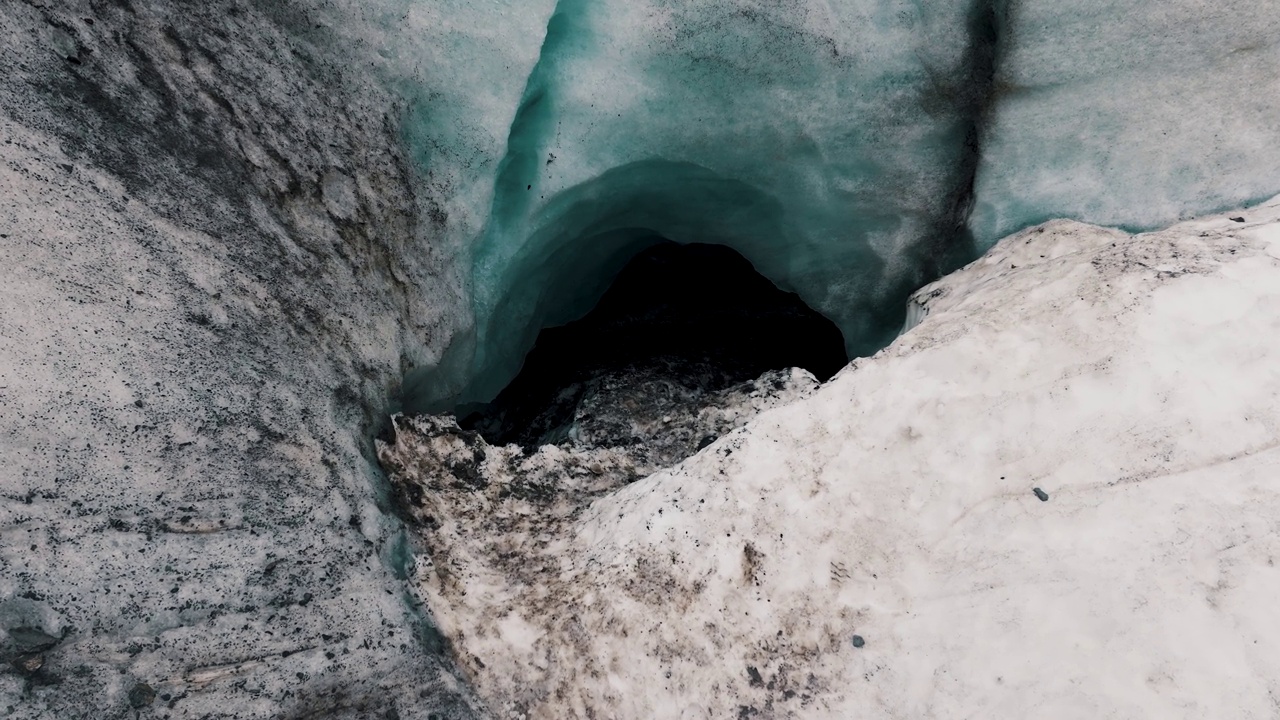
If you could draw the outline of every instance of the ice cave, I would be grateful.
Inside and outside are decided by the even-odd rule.
[[[0,511],[0,718],[450,718],[1265,718],[1280,714],[1280,569],[1280,376],[1273,361],[1280,332],[1280,6],[1269,0],[213,0],[2,0],[0,13]]]
[[[626,263],[592,310],[581,319],[542,331],[512,382],[491,403],[456,412],[463,428],[476,429],[494,444],[517,443],[529,449],[566,440],[585,401],[599,395],[598,382],[607,375],[617,375],[633,386],[647,376],[680,386],[681,402],[696,404],[694,397],[758,378],[767,371],[799,368],[825,382],[848,362],[842,335],[833,323],[808,307],[794,294],[780,291],[740,255],[725,246],[701,244],[679,245],[655,236],[635,241],[644,248]],[[634,439],[629,435],[613,441],[625,443]]]

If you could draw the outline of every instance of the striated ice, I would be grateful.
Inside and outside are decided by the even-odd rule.
[[[1253,0],[1149,2],[1145,0],[1084,0],[1064,4],[1050,0],[1009,2],[1002,22],[995,92],[983,136],[982,159],[977,179],[977,201],[970,224],[984,248],[1007,234],[1050,218],[1067,217],[1134,230],[1149,230],[1198,213],[1221,210],[1270,197],[1280,186],[1280,17],[1280,6]]]
[[[442,75],[440,95],[415,87],[416,97],[431,97],[430,112],[410,111],[406,130],[429,183],[446,177],[452,191],[445,233],[455,238],[470,270],[470,291],[475,317],[474,336],[458,343],[435,380],[452,373],[470,381],[460,400],[487,400],[511,377],[540,328],[574,319],[587,310],[630,256],[660,239],[729,244],[766,276],[838,322],[855,354],[874,350],[897,332],[904,295],[966,253],[962,222],[971,180],[977,116],[989,79],[989,54],[978,28],[989,24],[986,12],[966,2],[936,2],[926,11],[897,2],[759,4],[738,2],[592,2],[561,0],[540,33],[514,33],[511,16],[494,10],[491,23],[445,22],[456,59],[435,45],[418,81],[431,88]],[[511,99],[510,75],[488,82],[494,68],[483,56],[489,32],[517,35],[526,54],[529,36],[542,37],[535,63],[525,54],[506,66],[524,84],[516,105]],[[461,87],[478,88],[462,113],[449,106]],[[439,399],[444,389],[422,386],[425,400]],[[449,16],[413,5],[407,15]],[[502,144],[492,138],[500,123],[510,123]],[[538,13],[522,9],[521,18],[530,22]]]
[[[443,249],[456,259],[471,303],[474,325],[454,342],[443,363],[409,378],[411,407],[490,399],[513,375],[540,328],[581,317],[631,255],[659,239],[730,244],[780,287],[795,292],[842,327],[851,354],[867,354],[890,340],[903,323],[902,302],[911,290],[989,247],[997,238],[1051,217],[1067,217],[1132,229],[1150,229],[1191,215],[1255,201],[1280,189],[1278,37],[1280,14],[1270,2],[1237,0],[1207,6],[1198,0],[1055,3],[1044,0],[794,2],[656,0],[495,3],[379,1],[359,5],[360,28],[376,37],[377,60],[408,103],[403,126]]]

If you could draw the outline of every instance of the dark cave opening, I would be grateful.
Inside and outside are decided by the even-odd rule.
[[[835,324],[806,305],[797,295],[779,289],[737,252],[723,245],[676,243],[664,240],[638,253],[626,265],[593,309],[578,321],[542,330],[516,378],[489,404],[461,419],[462,428],[479,432],[492,444],[516,443],[528,449],[569,439],[575,422],[584,420],[584,399],[609,378],[616,384],[664,388],[667,395],[696,396],[757,378],[767,371],[800,366],[824,382],[848,362],[843,336]],[[618,395],[622,404],[650,404],[625,393]]]

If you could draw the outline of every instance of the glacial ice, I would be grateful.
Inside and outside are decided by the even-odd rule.
[[[495,183],[556,3],[552,0],[216,0],[203,3],[67,0],[0,6],[0,198],[0,265],[8,270],[0,316],[0,464],[7,468],[0,508],[0,709],[11,718],[109,717],[160,711],[188,717],[485,717],[486,712],[452,676],[429,620],[490,668],[484,691],[554,687],[517,681],[545,672],[578,695],[634,699],[637,717],[661,717],[667,681],[694,704],[724,689],[723,717],[795,692],[829,703],[831,717],[1012,716],[1270,717],[1280,690],[1275,472],[1277,428],[1280,218],[1266,207],[1139,238],[1068,225],[1020,235],[921,297],[923,321],[895,347],[844,372],[807,400],[774,410],[683,464],[559,521],[574,533],[506,538],[536,555],[505,557],[576,591],[508,604],[550,586],[458,571],[443,591],[470,590],[424,606],[405,594],[404,578],[434,573],[404,522],[389,513],[386,483],[367,447],[405,367],[433,367],[451,337],[459,350],[421,397],[448,399],[470,382],[477,329],[492,324],[476,285],[513,276],[512,256],[474,267],[496,204]],[[779,202],[759,213],[798,238],[847,196],[887,202],[886,225],[940,207],[942,238],[983,247],[1004,229],[1053,212],[1125,225],[1162,222],[1275,184],[1275,2],[1071,2],[1067,13],[1042,0],[1020,0],[1021,15],[996,18],[994,75],[971,147],[938,146],[976,169],[974,211],[965,227],[964,184],[954,187],[954,207],[928,195],[965,167],[903,165],[927,155],[913,139],[944,137],[950,111],[961,143],[965,107],[947,96],[882,109],[875,99],[912,98],[909,72],[885,71],[900,94],[856,84],[788,83],[808,66],[781,52],[740,50],[742,96],[646,71],[694,42],[684,3],[648,6],[675,19],[640,24],[626,6],[592,22],[636,24],[590,37],[587,69],[557,60],[554,119],[576,135],[556,139],[558,184],[526,208],[529,220],[568,204],[567,194],[648,160],[715,174]],[[832,17],[884,6],[879,29],[905,41],[928,31],[922,56],[975,58],[969,22],[953,37],[956,4],[842,2]],[[603,93],[585,72],[637,87],[630,125],[644,143],[600,140],[624,119],[588,113]],[[735,33],[748,13],[843,38],[850,23],[802,22],[805,0],[783,8],[703,3]],[[932,240],[893,235],[865,257],[927,276]],[[34,676],[11,664],[15,629],[31,627],[60,640]],[[836,48],[858,58],[858,83],[900,46],[870,31]],[[489,383],[521,348],[516,331],[486,329]],[[498,542],[458,523],[478,572]],[[833,242],[805,250],[808,264],[862,261]],[[800,154],[795,129],[849,123],[848,143],[813,131]],[[924,86],[945,89],[980,64],[959,60]],[[691,192],[667,190],[646,211],[662,220]],[[564,269],[544,276],[553,287],[604,283]],[[666,578],[706,592],[691,600],[663,592]],[[701,122],[665,96],[720,112]],[[144,687],[156,691],[152,710],[129,707]],[[880,173],[839,175],[860,157]],[[583,599],[592,603],[582,616],[556,610]],[[528,244],[514,219],[503,242]],[[809,670],[828,692],[810,696]]]
[[[1133,230],[1150,230],[1190,216],[1255,203],[1272,196],[1280,185],[1280,5],[1254,0],[1227,0],[1223,2],[1123,0],[1035,0],[1010,3],[1002,31],[993,101],[984,130],[974,212],[969,224],[984,248],[1008,234],[1051,218],[1066,217]]]
[[[780,287],[795,292],[841,327],[853,355],[877,350],[901,328],[908,293],[989,247],[1000,237],[1053,216],[1137,229],[1264,198],[1280,188],[1280,73],[1280,14],[1268,1],[1232,0],[1209,7],[1198,0],[1089,0],[1067,6],[1048,0],[864,0],[775,3],[752,0],[573,0],[489,3],[379,0],[358,9],[378,29],[379,61],[407,100],[404,128],[445,251],[458,258],[475,318],[439,366],[409,379],[410,407],[488,400],[512,377],[539,330],[583,315],[630,255],[661,239],[730,244]]]

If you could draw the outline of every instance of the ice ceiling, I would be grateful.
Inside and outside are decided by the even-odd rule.
[[[908,291],[986,250],[1002,235],[1055,216],[1137,229],[1267,197],[1280,190],[1280,16],[1253,0],[1073,0],[788,0],[434,0],[366,2],[357,12],[379,29],[384,70],[406,99],[404,133],[444,250],[463,267],[475,322],[454,341],[441,364],[408,379],[410,407],[490,399],[513,376],[540,329],[583,316],[630,257],[655,239],[731,245],[767,277],[837,323],[854,355],[873,351],[894,336]]]

